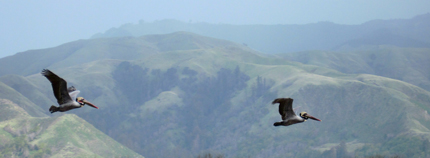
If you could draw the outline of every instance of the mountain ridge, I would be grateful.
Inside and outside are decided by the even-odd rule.
[[[417,46],[426,48],[430,48],[430,35],[428,29],[430,25],[430,13],[419,15],[409,19],[373,20],[357,25],[343,25],[330,22],[321,22],[299,25],[238,25],[220,24],[198,23],[189,23],[172,20],[166,20],[156,21],[152,23],[141,21],[137,24],[126,24],[116,28],[112,28],[102,33],[95,34],[91,38],[121,37],[128,36],[139,36],[153,34],[165,34],[180,31],[186,31],[211,37],[233,41],[237,43],[241,43],[261,52],[272,54],[314,50],[336,50],[345,45],[351,45],[374,44],[378,45],[389,44],[401,47]],[[396,38],[395,40],[388,38],[388,43],[383,36],[379,36],[380,40],[373,40],[374,33],[388,35]],[[365,41],[365,39],[374,41],[370,43]],[[403,41],[408,43],[399,43]]]

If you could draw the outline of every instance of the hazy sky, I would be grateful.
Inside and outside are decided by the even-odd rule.
[[[166,19],[174,19],[186,22],[201,22],[231,24],[301,24],[314,23],[320,21],[329,21],[340,24],[358,24],[375,19],[404,19],[430,12],[430,0],[263,0],[151,0],[132,0],[126,1],[114,0],[110,1],[96,0],[79,0],[69,1],[47,0],[0,0],[0,7],[0,58],[28,50],[54,47],[61,44],[81,39],[86,39],[96,33],[103,32],[113,27],[118,27],[126,23],[138,23],[139,19],[148,22]]]

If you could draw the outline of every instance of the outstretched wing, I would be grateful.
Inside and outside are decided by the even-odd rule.
[[[44,76],[50,81],[53,89],[54,95],[56,98],[59,105],[72,101],[72,100],[67,90],[67,82],[63,79],[58,76],[49,70],[47,69],[43,69],[41,73]]]
[[[81,92],[78,90],[74,90],[76,91],[69,92],[69,95],[73,101],[75,101],[77,97],[77,95]]]
[[[282,117],[282,120],[286,120],[287,118],[292,117],[296,115],[294,112],[292,107],[293,99],[289,98],[277,98],[271,103],[274,104],[279,103],[279,112]]]
[[[71,97],[72,100],[76,100],[77,96],[80,92],[80,91],[75,88],[76,87],[72,86],[67,89],[70,97]]]

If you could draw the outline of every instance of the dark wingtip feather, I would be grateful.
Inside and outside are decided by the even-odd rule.
[[[285,98],[279,98],[275,99],[272,103],[273,104],[279,103]]]
[[[43,69],[41,72],[41,74],[45,76],[48,75],[50,74],[48,73],[53,73],[48,69]]]
[[[294,99],[291,98],[279,98],[275,99],[272,103],[272,104],[281,103],[285,101],[292,100]]]

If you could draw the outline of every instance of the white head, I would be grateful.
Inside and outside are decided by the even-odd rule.
[[[311,119],[318,121],[322,121],[310,115],[306,112],[302,112],[298,115],[301,117],[306,120],[310,118]]]

